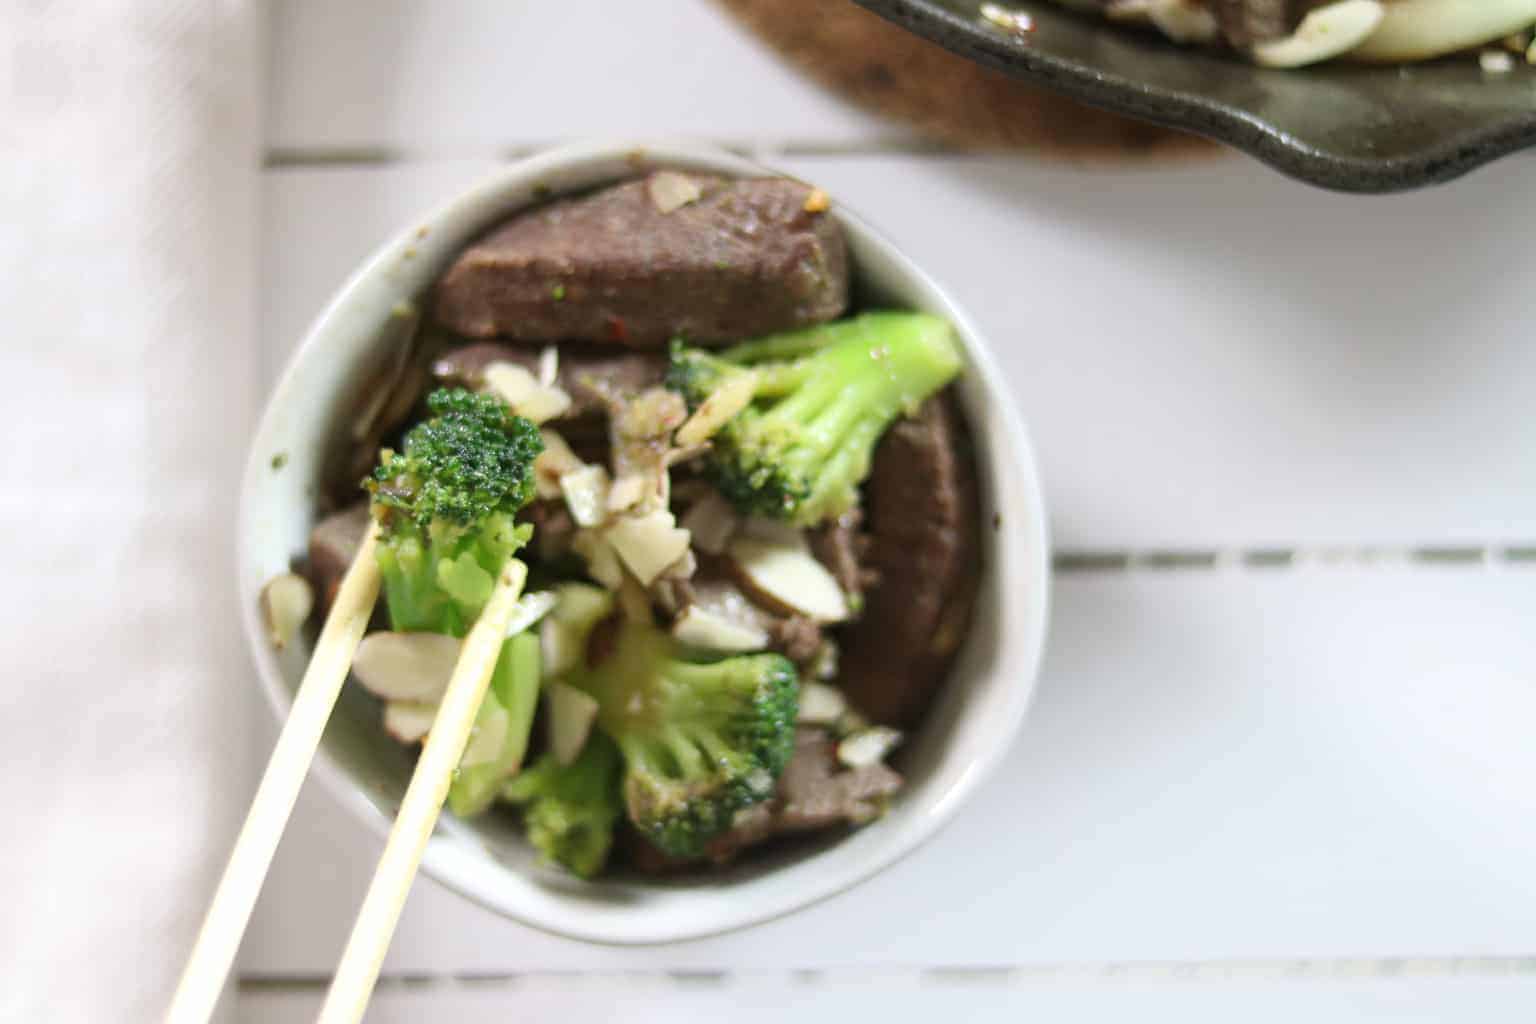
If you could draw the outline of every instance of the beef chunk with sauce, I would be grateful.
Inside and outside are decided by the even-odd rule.
[[[955,399],[947,392],[927,401],[914,416],[894,423],[876,449],[866,490],[866,519],[869,542],[867,566],[878,582],[867,591],[863,615],[841,631],[840,681],[853,705],[880,723],[910,728],[920,720],[949,669],[968,622],[976,583],[978,555],[976,479],[969,443]]]
[[[361,548],[371,522],[368,501],[361,501],[317,521],[309,533],[306,573],[319,598],[317,605],[322,614],[330,607],[342,579]]]
[[[473,244],[459,256],[436,286],[435,312],[440,323],[473,339],[499,337],[525,342],[592,341],[656,349],[678,335],[700,344],[723,343],[827,321],[843,313],[849,299],[846,248],[840,229],[807,185],[785,179],[728,180],[712,176],[660,172],[585,196],[556,201],[517,216]],[[698,197],[681,202],[694,189]]]
[[[558,354],[556,383],[571,396],[572,404],[563,417],[572,419],[607,413],[605,394],[637,394],[649,388],[661,385],[666,373],[667,359],[663,352],[624,352],[596,346],[560,345]],[[495,362],[514,363],[534,373],[538,372],[541,350],[536,347],[485,342],[466,345],[443,354],[433,362],[433,375],[443,382],[478,387],[486,367]]]

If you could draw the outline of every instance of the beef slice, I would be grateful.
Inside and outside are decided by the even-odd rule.
[[[979,511],[974,461],[961,414],[951,392],[947,392],[926,401],[914,415],[894,423],[877,446],[865,490],[865,525],[870,543],[865,563],[876,581],[866,592],[862,616],[841,630],[840,683],[856,708],[879,723],[910,729],[919,722],[946,675],[969,622],[979,570]]]
[[[606,396],[611,394],[632,395],[662,384],[667,368],[667,356],[662,352],[630,352],[589,345],[560,345],[556,384],[571,396],[573,402],[562,418],[573,419],[607,413]],[[433,363],[433,375],[443,382],[478,387],[485,368],[494,362],[509,362],[537,373],[541,350],[535,347],[483,342],[460,347],[442,354]]]
[[[838,317],[848,304],[848,266],[842,231],[809,186],[783,178],[731,180],[707,175],[688,175],[699,192],[697,199],[675,208],[655,194],[656,174],[575,198],[558,200],[516,216],[468,247],[437,283],[434,310],[441,324],[471,339],[499,337],[523,342],[588,341],[657,349],[676,336],[706,346],[815,324]]]

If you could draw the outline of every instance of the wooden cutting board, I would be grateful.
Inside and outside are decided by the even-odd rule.
[[[1219,149],[1205,140],[1114,115],[1025,84],[967,60],[904,31],[847,0],[715,0],[726,11],[778,53],[830,89],[862,107],[903,122],[937,142],[968,149],[1026,149],[1077,159],[1153,158],[1215,153]]]

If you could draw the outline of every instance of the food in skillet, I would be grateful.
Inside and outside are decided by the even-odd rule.
[[[447,803],[455,815],[514,814],[544,858],[586,878],[620,866],[662,873],[727,861],[778,837],[863,825],[879,816],[903,784],[888,758],[927,710],[968,627],[978,557],[976,487],[967,434],[949,386],[964,366],[952,327],[925,313],[850,308],[849,265],[841,232],[823,193],[784,179],[737,180],[665,171],[521,213],[465,248],[421,305],[398,310],[386,364],[368,384],[303,567],[324,605],[374,517],[392,529],[379,555],[386,600],[353,663],[356,680],[381,700],[382,727],[402,744],[425,737],[492,563],[516,551],[530,575]],[[537,453],[526,503],[514,521],[496,465],[474,458],[489,430]],[[413,482],[440,478],[447,466],[457,485],[439,501]],[[469,533],[440,526],[469,510],[478,526]],[[360,493],[357,469],[381,462]]]
[[[1536,0],[1055,0],[1059,4],[1100,14],[1114,21],[1150,26],[1180,43],[1226,47],[1258,63],[1275,67],[1299,67],[1335,59],[1388,63],[1420,61],[1484,47],[1483,66],[1490,71],[1511,71],[1517,60],[1536,63],[1532,29],[1536,24]],[[1005,6],[990,4],[984,6],[989,20],[1002,24],[1017,16]]]

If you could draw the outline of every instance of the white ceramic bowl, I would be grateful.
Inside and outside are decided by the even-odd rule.
[[[981,334],[945,293],[907,257],[848,210],[855,196],[833,196],[833,210],[847,233],[858,294],[866,300],[936,313],[956,325],[970,362],[958,385],[976,443],[982,486],[985,571],[974,621],[952,675],[923,726],[901,754],[909,784],[884,819],[849,835],[747,862],[726,872],[662,881],[627,877],[583,883],[540,864],[513,826],[495,815],[466,824],[445,816],[425,853],[424,871],[468,897],[526,924],[571,937],[610,943],[656,943],[717,933],[776,917],[824,899],[873,875],[930,838],[999,762],[1029,705],[1046,634],[1049,568],[1045,512],[1026,433]],[[268,403],[251,450],[243,484],[238,558],[245,627],[265,691],[278,715],[285,715],[309,652],[298,642],[277,656],[265,640],[256,609],[260,586],[305,549],[325,450],[340,438],[358,381],[380,360],[382,326],[397,301],[421,296],[461,247],[488,227],[542,197],[589,189],[658,166],[749,176],[773,172],[736,156],[690,146],[609,144],[566,147],[509,166],[407,226],[348,279],[309,331]],[[378,706],[354,685],[346,686],[315,769],[336,795],[379,835],[386,833],[411,770],[411,755],[381,732]]]

